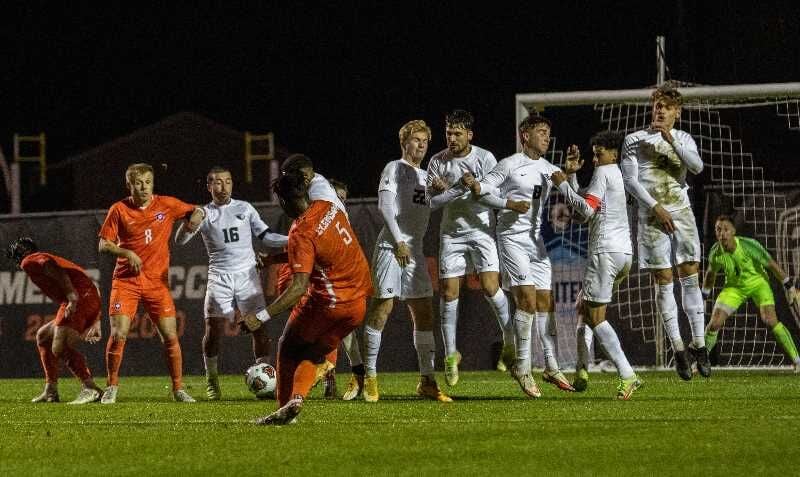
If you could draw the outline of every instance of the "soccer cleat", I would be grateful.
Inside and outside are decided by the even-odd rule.
[[[365,376],[362,375],[352,374],[345,391],[342,397],[343,400],[348,401],[352,400],[362,395],[364,387],[365,381]],[[377,391],[377,385],[376,388]]]
[[[443,393],[439,388],[434,378],[430,376],[421,376],[416,391],[418,395],[424,398],[435,400],[441,402],[452,402],[451,398]]]
[[[503,346],[500,357],[498,361],[496,366],[496,370],[502,372],[506,372],[513,364],[515,357],[515,346],[512,344],[508,344]]]
[[[459,379],[459,372],[458,367],[461,361],[461,353],[457,351],[444,358],[445,370],[445,375],[446,383],[450,386],[454,386],[458,383]]]
[[[325,374],[323,384],[324,382],[324,393],[323,395],[325,399],[335,399],[337,396],[336,384],[335,375],[335,369],[332,369]]]
[[[686,381],[692,380],[692,373],[691,366],[689,362],[686,349],[681,351],[675,351],[674,355],[675,361],[675,365],[676,371],[680,378]]]
[[[571,392],[575,391],[574,387],[572,386],[564,375],[560,370],[555,373],[551,373],[545,370],[542,375],[543,380],[552,384],[561,390]]]
[[[174,401],[179,402],[193,403],[196,402],[195,399],[190,396],[184,389],[180,389],[173,391],[173,395]]]
[[[635,373],[631,378],[625,379],[620,378],[619,383],[617,389],[617,399],[622,400],[629,400],[634,392],[635,391],[643,386],[643,383]]]
[[[711,373],[711,368],[708,355],[708,351],[706,347],[697,348],[690,346],[689,348],[696,363],[697,369],[699,374],[704,377],[710,377]]]
[[[101,404],[112,404],[116,403],[117,396],[118,390],[118,385],[109,385],[104,391],[101,398]]]
[[[217,401],[221,399],[221,390],[219,384],[219,380],[217,376],[212,377],[207,377],[206,392],[207,399],[210,401]]]
[[[524,393],[530,397],[537,398],[541,397],[541,393],[530,372],[525,373],[521,372],[516,364],[511,367],[511,375],[516,379]]]
[[[283,425],[295,423],[295,419],[302,409],[303,404],[303,400],[302,396],[298,395],[283,406],[274,412],[264,417],[255,420],[255,425]]]
[[[98,388],[93,388],[83,387],[76,398],[68,403],[70,405],[79,405],[91,403],[99,401],[101,397],[101,392]]]
[[[58,391],[48,385],[46,385],[44,390],[39,396],[35,397],[30,401],[33,403],[37,403],[41,402],[54,403],[60,402]]]
[[[335,369],[335,364],[331,363],[325,359],[323,362],[317,365],[314,383],[311,387],[314,387],[321,382],[322,382],[328,372]]]
[[[588,383],[589,375],[587,369],[579,369],[576,373],[574,380],[572,384],[575,392],[584,392],[588,387]]]
[[[364,379],[363,395],[365,402],[377,402],[379,399],[378,385],[377,380],[377,376],[366,376]]]

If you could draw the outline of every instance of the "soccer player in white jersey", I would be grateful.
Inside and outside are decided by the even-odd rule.
[[[375,294],[369,304],[364,331],[366,376],[363,395],[366,402],[376,402],[379,398],[376,367],[382,332],[396,297],[407,303],[414,326],[413,340],[417,353],[420,377],[416,393],[422,397],[443,402],[453,401],[439,389],[434,376],[435,344],[433,331],[432,286],[423,249],[423,239],[428,225],[430,210],[426,198],[427,172],[419,167],[426,153],[432,132],[423,120],[412,120],[403,125],[398,132],[402,158],[388,163],[383,170],[378,187],[379,207],[384,223],[377,239],[372,259],[373,285]]]
[[[556,356],[556,346],[554,304],[551,287],[552,275],[551,265],[541,234],[542,212],[552,188],[551,173],[561,170],[542,157],[549,148],[551,125],[550,121],[540,116],[532,115],[523,120],[519,126],[519,135],[523,150],[500,161],[495,168],[480,181],[475,181],[467,174],[464,178],[475,195],[483,200],[490,195],[512,200],[530,201],[531,207],[525,214],[509,209],[503,209],[498,213],[497,226],[498,245],[504,282],[510,288],[516,304],[514,318],[516,357],[511,373],[528,396],[538,398],[541,394],[531,374],[531,356],[530,343],[531,329],[534,318],[543,349],[545,364],[543,379],[566,391],[574,390],[559,368]]]
[[[690,134],[673,128],[681,113],[682,97],[677,90],[665,85],[652,93],[652,122],[648,128],[628,135],[623,144],[621,166],[627,192],[638,201],[638,224],[637,228],[639,267],[650,271],[657,284],[657,308],[674,351],[676,371],[683,380],[690,380],[693,375],[678,323],[678,309],[673,290],[673,264],[676,265],[682,292],[682,307],[689,320],[692,338],[690,349],[697,363],[699,373],[705,377],[711,373],[704,341],[705,311],[698,273],[701,256],[701,247],[694,215],[688,195],[687,172],[698,175],[704,167],[696,145]]]
[[[468,111],[457,109],[448,114],[445,119],[447,148],[434,155],[428,163],[426,192],[431,209],[444,208],[440,226],[439,274],[441,284],[440,301],[440,318],[445,350],[445,378],[448,385],[455,386],[459,379],[458,366],[461,360],[461,355],[456,346],[456,335],[460,287],[462,278],[471,270],[477,271],[486,299],[490,304],[503,332],[504,352],[501,356],[513,356],[513,327],[510,322],[508,302],[499,282],[499,262],[495,240],[492,235],[494,227],[494,213],[491,208],[473,199],[470,192],[461,182],[461,178],[466,171],[479,181],[498,164],[495,157],[490,151],[471,144],[474,118]],[[497,365],[506,367],[502,358]]]
[[[643,385],[635,373],[622,349],[617,334],[605,317],[607,307],[617,286],[629,273],[632,262],[632,248],[624,184],[621,172],[617,164],[623,137],[620,133],[604,131],[595,135],[591,140],[595,169],[589,186],[579,195],[575,192],[577,181],[571,186],[565,173],[560,171],[554,172],[551,178],[577,214],[589,223],[588,263],[586,268],[578,305],[582,318],[591,329],[615,365],[620,379],[617,391],[617,399],[628,400],[636,389]],[[583,165],[577,147],[573,146],[572,159],[565,168],[572,182],[576,170]],[[585,390],[589,378],[585,367],[576,371],[575,390]],[[578,346],[583,346],[584,342],[579,341]]]
[[[253,248],[253,236],[267,247],[284,247],[289,242],[286,236],[271,232],[250,203],[232,198],[233,180],[229,170],[218,166],[212,168],[207,175],[207,188],[213,200],[205,206],[206,218],[196,230],[192,231],[182,225],[174,237],[177,243],[185,245],[198,231],[202,236],[209,257],[208,276],[205,300],[205,333],[203,339],[203,352],[207,383],[206,389],[208,400],[219,400],[221,396],[218,375],[218,360],[221,337],[224,333],[225,321],[234,321],[235,307],[244,315],[252,314],[259,315],[265,312],[266,306]],[[269,339],[263,327],[253,333],[253,351],[257,360],[265,360],[269,352]]]

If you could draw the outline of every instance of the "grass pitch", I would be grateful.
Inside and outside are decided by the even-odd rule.
[[[198,404],[171,403],[166,377],[122,377],[117,405],[29,404],[41,390],[42,380],[0,380],[0,476],[60,475],[224,475],[230,477],[252,475],[554,475],[742,475],[747,474],[796,475],[800,462],[797,427],[800,422],[800,377],[788,372],[715,372],[711,379],[696,378],[682,383],[673,372],[640,373],[646,385],[628,402],[615,401],[616,375],[592,374],[587,392],[567,394],[538,380],[544,395],[539,400],[526,399],[510,376],[497,372],[464,372],[456,389],[445,389],[457,400],[449,405],[419,400],[414,394],[417,376],[412,373],[379,374],[381,400],[375,404],[322,400],[320,388],[314,389],[295,425],[278,428],[255,427],[250,420],[273,411],[276,403],[253,400],[239,375],[222,378],[223,402],[204,402],[204,378],[188,376],[186,385]],[[70,401],[78,392],[76,380],[63,378],[60,383],[61,400]],[[339,392],[343,391],[348,375],[338,375]]]

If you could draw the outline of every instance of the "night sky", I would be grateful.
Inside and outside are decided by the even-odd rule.
[[[797,2],[629,2],[543,2],[491,2],[492,7],[470,8],[467,2],[340,2],[291,2],[289,6],[269,6],[268,2],[224,3],[224,7],[164,6],[107,6],[59,11],[50,6],[26,6],[3,14],[2,121],[0,144],[10,157],[12,133],[46,131],[51,164],[180,111],[194,111],[240,130],[274,131],[277,143],[288,151],[308,153],[322,173],[348,181],[354,196],[374,196],[377,178],[385,162],[400,157],[396,130],[408,119],[423,118],[435,129],[431,153],[443,148],[443,114],[454,108],[468,109],[476,116],[475,143],[492,150],[499,159],[514,151],[514,93],[643,87],[655,83],[655,36],[666,34],[668,62],[672,77],[707,84],[800,81],[800,7]],[[554,125],[554,135],[569,136],[569,125]]]

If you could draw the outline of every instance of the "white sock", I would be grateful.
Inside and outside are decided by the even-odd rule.
[[[657,307],[662,319],[666,333],[675,351],[684,351],[684,344],[680,332],[678,321],[678,316],[677,305],[674,295],[672,282],[665,285],[656,285],[657,293]]]
[[[414,330],[414,345],[417,351],[419,370],[421,376],[432,376],[434,373],[435,347],[435,343],[433,331],[418,331]]]
[[[214,377],[218,376],[218,356],[210,357],[203,355],[206,372],[206,377]]]
[[[688,317],[692,335],[692,342],[695,348],[701,348],[705,346],[705,309],[704,300],[699,285],[698,273],[679,279],[682,289],[682,302],[683,310]]]
[[[359,344],[355,330],[342,339],[344,349],[350,363],[351,368],[363,364]]]
[[[550,313],[546,312],[536,312],[535,315],[536,326],[539,336],[543,351],[546,372],[557,372],[559,368],[555,355],[554,337],[552,333],[551,324],[553,322],[550,318]]]
[[[587,370],[591,359],[591,347],[593,340],[593,333],[591,328],[583,322],[579,322],[577,329],[577,357],[576,370],[582,369]]]
[[[515,338],[517,367],[522,373],[526,373],[530,372],[531,362],[531,350],[530,346],[531,338],[531,331],[533,319],[533,314],[517,309],[514,315]]]
[[[629,362],[622,349],[618,336],[612,326],[608,321],[603,321],[593,329],[595,335],[608,354],[610,358],[615,365],[621,378],[626,379],[631,378],[635,374]]]
[[[367,325],[364,327],[365,349],[365,354],[366,354],[364,362],[366,376],[372,377],[376,376],[376,370],[377,358],[380,347],[382,331],[374,329]]]
[[[447,301],[443,298],[440,298],[441,327],[445,351],[445,356],[449,356],[457,351],[456,344],[456,335],[458,315],[458,298],[452,301]]]
[[[514,339],[513,328],[511,323],[508,300],[502,289],[499,289],[492,297],[485,296],[486,300],[490,303],[495,313],[499,325],[503,334],[503,341],[505,345],[512,343]]]

